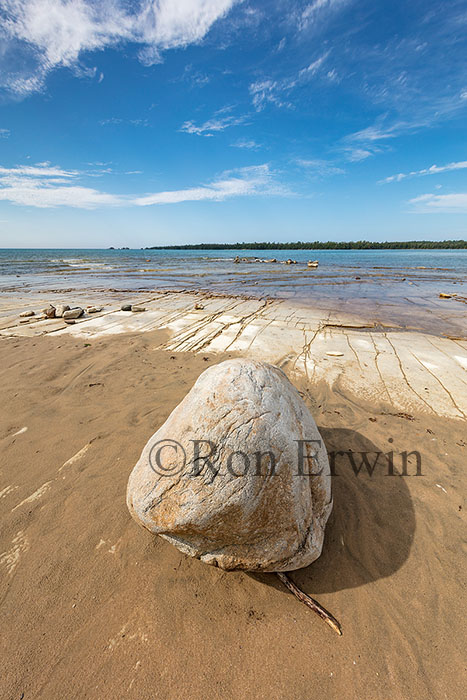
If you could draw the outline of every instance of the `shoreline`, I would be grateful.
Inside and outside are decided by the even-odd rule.
[[[325,379],[329,386],[372,401],[381,401],[387,406],[409,414],[415,411],[461,419],[467,418],[467,338],[450,337],[368,322],[365,318],[346,313],[314,309],[282,300],[186,291],[170,291],[124,295],[113,291],[106,294],[95,293],[69,298],[66,294],[47,295],[47,303],[70,303],[83,306],[99,304],[103,308],[100,313],[84,315],[69,326],[60,318],[41,320],[19,318],[20,311],[34,307],[33,300],[40,309],[44,304],[42,293],[26,299],[3,297],[0,309],[0,336],[9,337],[51,335],[63,335],[88,339],[138,332],[146,333],[162,329],[170,335],[163,347],[169,351],[219,354],[229,352],[266,361],[283,368],[286,372],[303,376],[312,384]],[[146,310],[139,313],[120,311],[120,304],[130,298]]]

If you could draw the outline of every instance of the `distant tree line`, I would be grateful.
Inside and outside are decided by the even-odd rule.
[[[369,249],[374,250],[397,249],[467,249],[467,241],[463,240],[423,241],[395,241],[377,242],[365,241],[347,242],[323,241],[305,242],[301,241],[288,243],[265,242],[241,243],[208,243],[146,247],[146,250],[364,250]]]

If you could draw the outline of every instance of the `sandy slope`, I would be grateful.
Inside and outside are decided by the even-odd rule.
[[[332,394],[324,381],[312,386],[303,377],[298,386],[315,416],[329,450],[382,451],[420,450],[423,476],[402,478],[377,469],[372,477],[354,475],[347,458],[336,460],[337,475],[333,480],[335,508],[328,527],[324,553],[312,566],[293,575],[296,581],[340,619],[345,633],[341,639],[286,591],[275,576],[225,573],[183,556],[169,544],[136,527],[125,506],[126,480],[144,444],[207,366],[222,359],[220,355],[194,355],[155,350],[165,339],[154,331],[92,338],[61,336],[0,338],[1,410],[0,535],[2,697],[15,699],[130,698],[139,699],[282,698],[298,700],[344,698],[363,700],[462,698],[465,605],[462,585],[465,554],[462,547],[467,440],[464,421],[415,414],[415,419],[380,414],[388,410],[336,386]]]

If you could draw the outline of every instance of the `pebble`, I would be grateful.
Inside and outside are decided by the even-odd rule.
[[[25,318],[30,317],[35,315],[35,312],[31,310],[22,312],[19,314],[20,318]]]
[[[121,307],[121,311],[132,311],[132,305],[130,304],[123,304]]]
[[[134,305],[131,306],[131,311],[134,312],[142,312],[146,311],[146,308],[142,306]]]
[[[439,294],[439,298],[448,299],[452,297],[452,295],[451,294],[441,293]]]
[[[55,316],[55,307],[51,305],[48,307],[43,309],[42,312],[43,313],[44,313],[47,318],[54,318]]]
[[[197,303],[194,305],[194,309],[197,310],[202,310],[204,309],[204,305],[201,304],[201,303]]]
[[[91,314],[94,313],[98,313],[102,311],[102,307],[95,306],[91,306],[86,309],[87,313]]]
[[[75,319],[69,318],[64,318],[65,323],[68,325],[72,325],[76,323]]]
[[[66,320],[74,319],[78,318],[83,315],[84,311],[81,307],[75,307],[75,308],[68,310],[66,310],[63,314],[63,318]]]
[[[326,355],[334,357],[339,357],[344,355],[344,353],[337,351],[328,351],[327,350]]]
[[[55,317],[63,317],[64,312],[69,310],[71,306],[64,304],[60,304],[55,307]]]

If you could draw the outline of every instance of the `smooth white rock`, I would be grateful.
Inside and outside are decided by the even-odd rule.
[[[127,493],[128,508],[136,521],[148,530],[165,538],[185,553],[227,570],[286,571],[307,566],[321,554],[325,526],[332,508],[330,473],[327,454],[312,416],[298,393],[281,370],[265,363],[243,359],[234,359],[210,367],[198,379],[191,391],[174,410],[161,428],[150,438],[130,476]],[[204,462],[195,464],[193,440],[208,440],[217,447],[211,470]],[[174,463],[175,469],[165,474],[155,463],[155,454],[162,441],[175,440],[186,451],[187,459],[184,469],[181,449],[164,448],[160,455],[163,468]],[[271,474],[269,459],[264,459],[258,476],[255,455],[257,451],[264,453],[270,451],[276,456],[275,474]],[[242,473],[245,463],[239,454],[232,459],[230,472],[227,466],[229,457],[236,451],[247,453],[251,466],[245,475],[236,476],[231,472]],[[305,461],[300,475],[299,449],[314,458]],[[298,440],[318,441],[300,449]],[[211,449],[207,444],[201,444],[201,456]],[[320,475],[309,476],[309,471]]]

